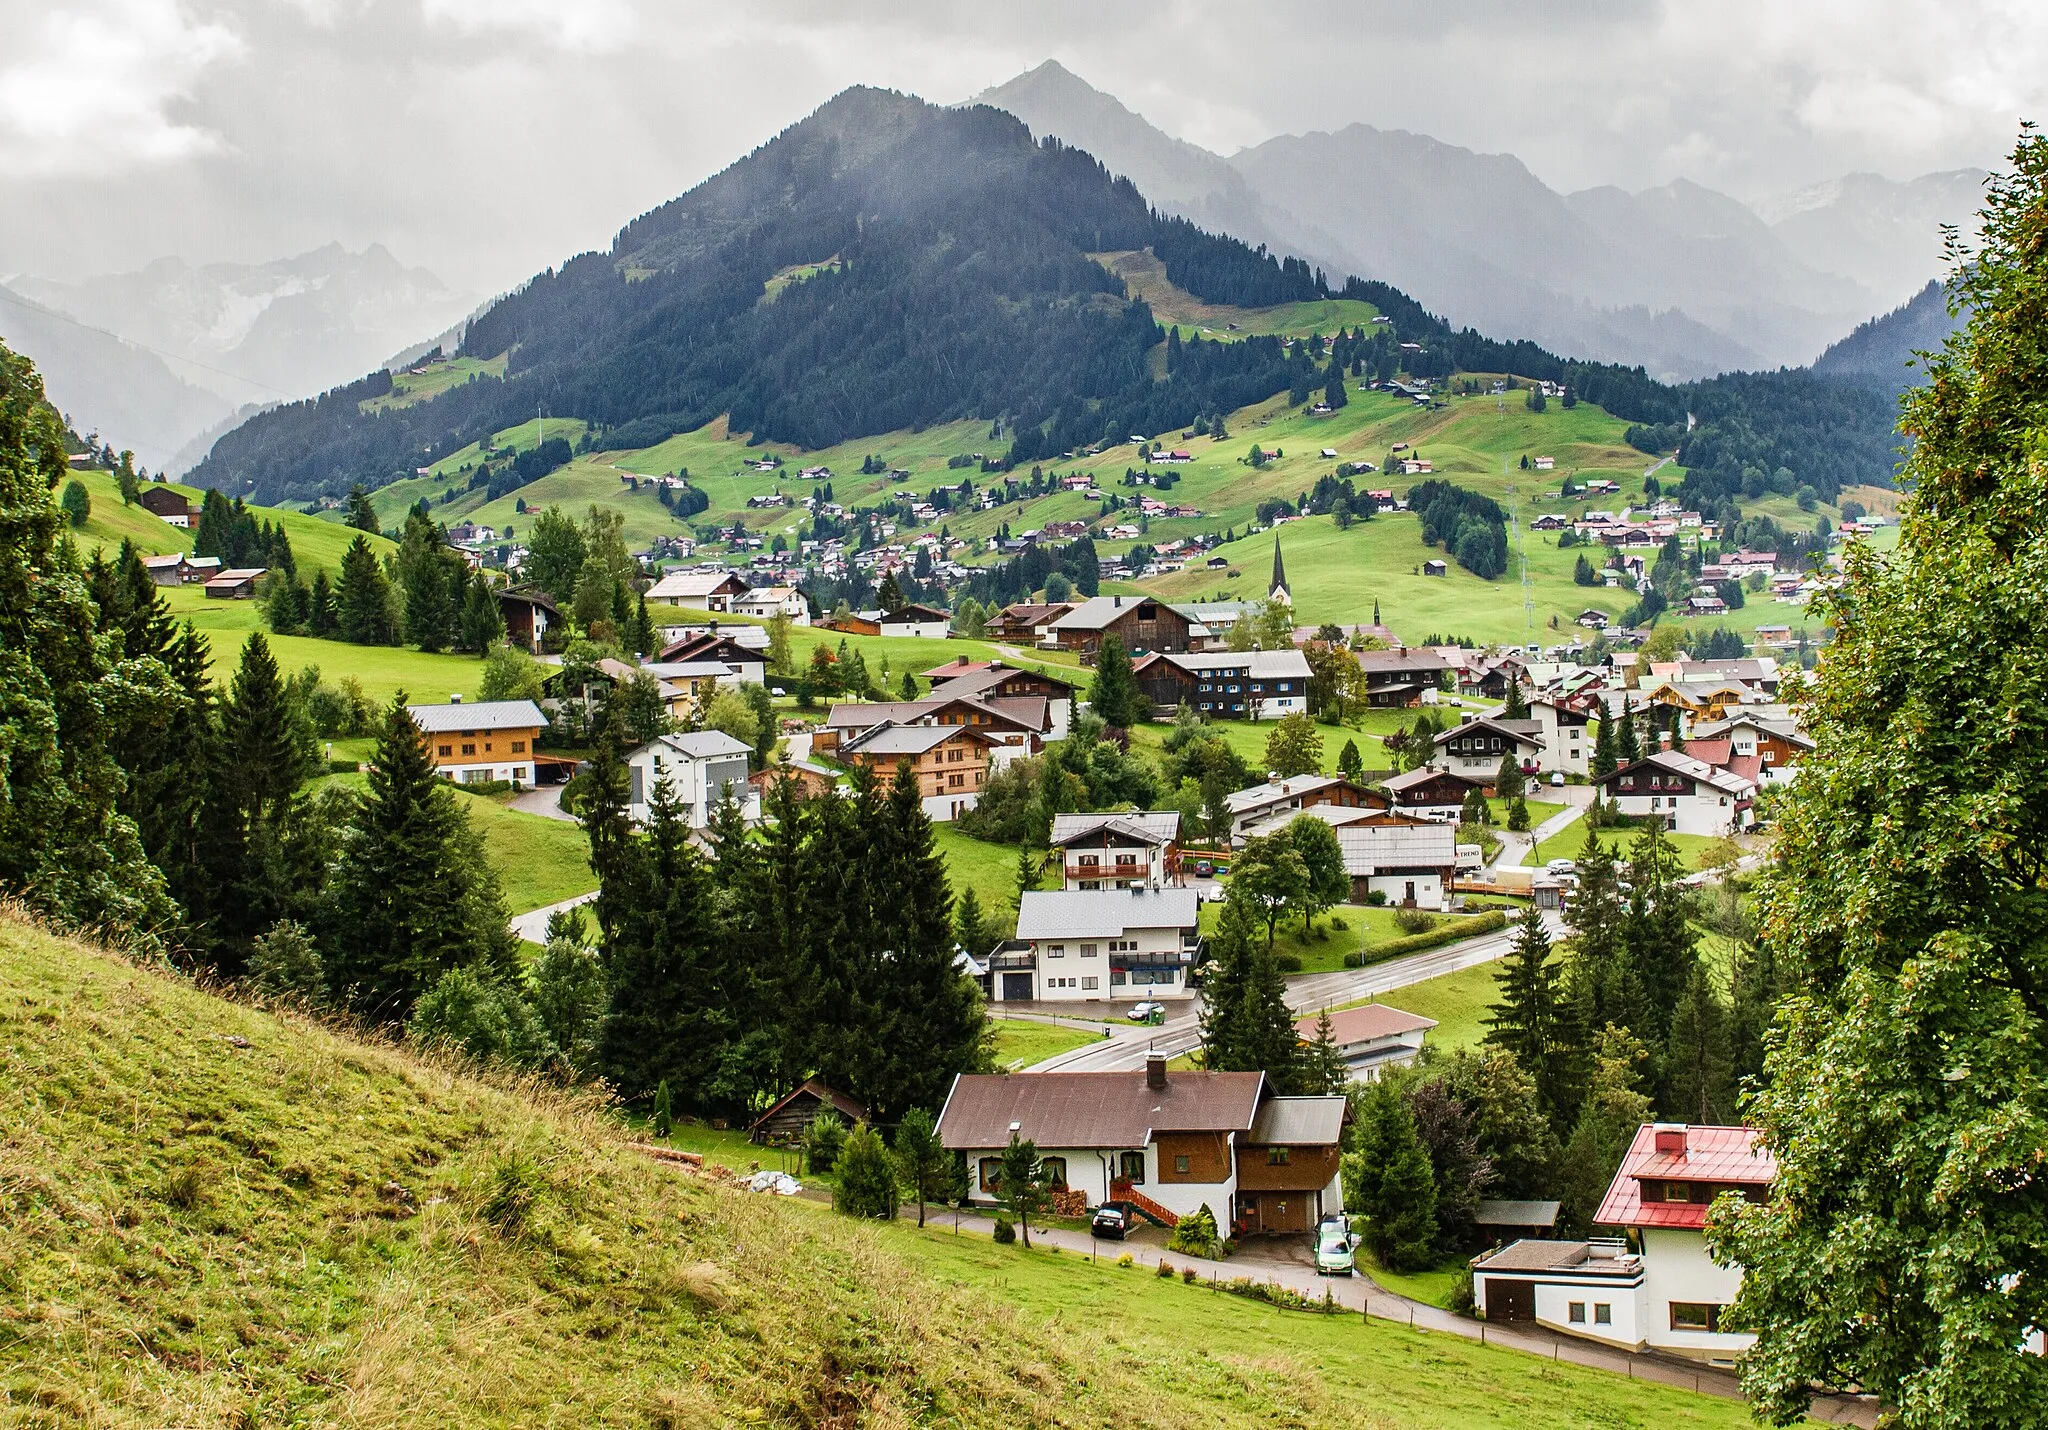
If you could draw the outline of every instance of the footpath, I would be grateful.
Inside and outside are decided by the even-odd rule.
[[[1494,1325],[1387,1291],[1363,1272],[1351,1278],[1320,1276],[1309,1263],[1288,1257],[1286,1247],[1250,1245],[1223,1263],[1173,1252],[1147,1240],[1107,1241],[1070,1228],[1031,1228],[1032,1248],[1057,1247],[1065,1253],[1111,1264],[1128,1253],[1136,1265],[1155,1269],[1163,1260],[1178,1269],[1193,1267],[1202,1281],[1225,1282],[1241,1278],[1290,1290],[1318,1303],[1429,1333],[1451,1335],[1548,1359],[1735,1400],[1742,1399],[1735,1374],[1729,1370],[1654,1351],[1630,1352],[1567,1336],[1533,1323]],[[1834,1394],[1815,1398],[1810,1418],[1823,1423],[1875,1427],[1878,1415],[1873,1399]],[[992,1237],[994,1219],[977,1211],[932,1207],[927,1209],[927,1234]]]

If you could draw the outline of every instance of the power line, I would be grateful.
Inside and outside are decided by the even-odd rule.
[[[35,314],[57,320],[151,353],[172,362],[184,364],[240,383],[274,393],[290,401],[300,400],[300,395],[245,376],[210,366],[181,354],[173,353],[81,321],[61,312],[22,298],[0,287],[0,299]]]

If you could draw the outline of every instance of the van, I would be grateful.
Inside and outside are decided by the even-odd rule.
[[[1455,862],[1457,871],[1460,875],[1477,874],[1483,870],[1485,861],[1483,847],[1476,844],[1461,844],[1456,846]]]

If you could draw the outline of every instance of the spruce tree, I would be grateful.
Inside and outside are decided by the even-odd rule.
[[[955,937],[960,947],[977,959],[984,957],[1001,937],[984,918],[976,890],[970,886],[962,890],[954,915]]]
[[[1511,752],[1503,755],[1494,780],[1494,794],[1496,798],[1507,800],[1521,797],[1525,787],[1525,778],[1515,755]]]
[[[916,1202],[919,1227],[925,1226],[927,1200],[944,1200],[953,1180],[953,1157],[940,1141],[934,1116],[924,1108],[911,1108],[904,1113],[898,1125],[894,1151],[901,1173],[900,1182]]]
[[[359,484],[351,488],[347,503],[346,524],[359,531],[371,534],[380,534],[381,527],[368,492]]]
[[[1540,1108],[1555,1125],[1567,1120],[1578,1105],[1584,1053],[1581,1034],[1560,985],[1559,971],[1541,911],[1532,906],[1525,911],[1514,947],[1496,969],[1497,999],[1487,1019],[1486,1042],[1505,1051],[1534,1076]]]
[[[1766,1069],[1766,1034],[1774,1022],[1777,1006],[1786,991],[1778,959],[1772,945],[1760,940],[1746,940],[1736,947],[1732,960],[1729,1030],[1731,1074],[1738,1086],[1763,1079]]]
[[[1628,866],[1630,889],[1622,924],[1622,934],[1632,968],[1641,981],[1647,1018],[1627,1024],[1648,1046],[1660,1050],[1670,1029],[1672,1014],[1698,964],[1697,942],[1692,920],[1693,904],[1686,887],[1680,882],[1676,855],[1660,828],[1653,824],[1636,838]]]
[[[505,639],[505,628],[497,597],[481,578],[467,583],[459,624],[459,647],[467,652],[482,655]]]
[[[1417,1271],[1433,1262],[1436,1237],[1436,1193],[1432,1165],[1407,1102],[1391,1080],[1382,1080],[1366,1085],[1354,1152],[1345,1158],[1346,1207],[1366,1217],[1368,1239],[1378,1257],[1392,1270]]]
[[[1642,758],[1636,722],[1635,709],[1631,698],[1624,697],[1623,709],[1616,738],[1615,754],[1620,765],[1624,767],[1635,764]]]
[[[667,1078],[663,1078],[657,1085],[654,1096],[652,1114],[652,1129],[656,1138],[665,1141],[671,1136],[673,1123],[672,1096]]]
[[[435,771],[426,739],[408,712],[402,691],[386,711],[363,799],[334,869],[331,925],[321,938],[334,991],[372,1020],[402,1022],[418,998],[452,968],[465,967],[494,982],[504,979],[516,965],[516,943],[508,928],[497,880],[457,795]]]
[[[1618,766],[1617,745],[1609,707],[1603,698],[1596,722],[1594,748],[1590,768],[1591,777],[1597,781],[1613,773]]]
[[[1048,1204],[1049,1196],[1043,1181],[1042,1165],[1035,1142],[1021,1138],[1012,1130],[1009,1142],[1001,1157],[997,1193],[1002,1204],[1014,1218],[1025,1248],[1030,1248],[1029,1219]]]
[[[1318,1018],[1315,1037],[1304,1053],[1302,1081],[1302,1092],[1309,1094],[1333,1094],[1342,1092],[1349,1082],[1349,1071],[1335,1040],[1333,1023],[1329,1009],[1325,1006]]]
[[[1695,964],[1671,1020],[1671,1029],[1663,1065],[1662,1113],[1675,1119],[1698,1124],[1726,1124],[1734,1117],[1733,1064],[1727,1012],[1702,966]]]
[[[1039,890],[1042,875],[1040,859],[1027,847],[1020,847],[1014,875],[1021,910],[1022,894]]]
[[[312,771],[309,753],[299,738],[284,683],[266,638],[253,632],[247,641],[227,698],[222,704],[205,783],[208,799],[200,829],[199,851],[207,885],[203,905],[208,920],[204,936],[217,962],[228,972],[240,970],[252,939],[283,917],[291,881],[287,875],[287,833],[300,784]]]
[[[1105,635],[1097,654],[1095,677],[1090,689],[1090,709],[1112,729],[1128,729],[1142,722],[1149,712],[1150,705],[1136,681],[1128,655],[1120,638],[1114,635]]]
[[[835,1162],[834,1209],[846,1215],[875,1220],[890,1220],[896,1217],[901,1200],[896,1166],[879,1134],[865,1123],[856,1123]]]
[[[1560,1230],[1582,1235],[1589,1228],[1606,1190],[1641,1125],[1649,1118],[1652,1102],[1638,1089],[1648,1057],[1641,1043],[1623,1029],[1609,1025],[1595,1037],[1589,1090],[1562,1157]]]
[[[1530,718],[1529,706],[1520,682],[1511,678],[1507,683],[1506,698],[1498,718],[1509,720],[1525,720]]]
[[[324,567],[315,571],[308,598],[307,617],[307,634],[319,638],[333,638],[339,631],[339,617],[335,594]]]
[[[336,603],[338,629],[341,639],[358,644],[396,644],[396,625],[392,591],[382,565],[364,537],[357,536],[343,555]]]
[[[1348,738],[1338,757],[1338,769],[1346,778],[1357,781],[1363,777],[1363,762],[1355,739]]]
[[[444,545],[438,525],[417,511],[407,517],[397,565],[403,594],[405,637],[425,652],[438,652],[454,642],[458,613],[449,562],[443,558]]]

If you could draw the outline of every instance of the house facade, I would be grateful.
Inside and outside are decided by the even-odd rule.
[[[628,816],[636,822],[646,823],[655,791],[665,787],[681,806],[692,829],[705,828],[728,787],[752,819],[758,810],[756,793],[749,781],[750,746],[723,732],[710,730],[660,736],[628,753],[625,758],[628,769]]]
[[[936,821],[949,822],[976,803],[987,778],[993,752],[1001,743],[989,733],[969,725],[901,724],[886,720],[838,744],[835,755],[843,764],[870,768],[880,781],[891,781],[902,764],[910,764],[926,814]]]
[[[1047,632],[1058,648],[1079,653],[1085,663],[1091,663],[1105,636],[1116,635],[1129,655],[1156,652],[1177,653],[1190,649],[1192,621],[1176,608],[1151,597],[1116,595],[1091,597],[1052,622]]]
[[[732,571],[695,569],[673,571],[661,577],[645,594],[649,604],[721,612],[734,611],[733,602],[747,594],[748,588],[744,580]]]
[[[984,699],[940,693],[927,700],[900,702],[844,702],[833,705],[813,736],[813,751],[827,755],[848,745],[862,734],[888,722],[901,726],[967,726],[978,730],[991,739],[990,762],[1002,769],[1014,760],[1039,752],[1047,722],[1044,700],[1034,697]]]
[[[1397,811],[1425,819],[1457,823],[1467,794],[1488,784],[1494,771],[1489,771],[1486,780],[1468,778],[1429,766],[1425,766],[1387,778],[1381,785]]]
[[[1212,719],[1266,720],[1306,712],[1310,671],[1306,657],[1298,650],[1153,654],[1134,663],[1134,676],[1158,715],[1167,715],[1183,703]]]
[[[1010,666],[1000,661],[976,662],[963,658],[921,673],[931,684],[932,697],[971,697],[993,702],[1033,698],[1045,701],[1045,722],[1041,733],[1046,741],[1066,738],[1072,709],[1079,688],[1075,683],[1037,669]]]
[[[1741,1268],[1717,1266],[1706,1251],[1704,1228],[1711,1204],[1725,1194],[1761,1203],[1777,1170],[1774,1159],[1749,1128],[1655,1124],[1640,1127],[1594,1218],[1595,1226],[1617,1235],[1585,1241],[1522,1240],[1473,1259],[1474,1300],[1488,1321],[1535,1321],[1552,1329],[1634,1350],[1650,1347],[1701,1359],[1730,1360],[1754,1343],[1754,1335],[1722,1329],[1721,1317],[1741,1286]]]
[[[1393,906],[1449,910],[1456,877],[1456,826],[1447,822],[1430,821],[1394,824],[1359,824],[1340,826],[1335,831],[1351,883],[1353,902],[1366,903],[1375,892]]]
[[[458,699],[445,704],[408,705],[408,712],[425,737],[437,774],[454,782],[468,784],[502,782],[529,785],[534,783],[534,750],[539,734],[549,721],[538,705],[531,701],[465,702]]]
[[[1065,813],[1054,816],[1048,846],[1062,855],[1063,889],[1085,891],[1134,888],[1162,889],[1181,879],[1178,837],[1181,815],[1177,810],[1122,813]]]
[[[1589,774],[1594,735],[1593,724],[1597,710],[1596,699],[1582,697],[1575,699],[1561,696],[1530,701],[1529,711],[1542,745],[1537,757],[1539,769],[1545,773],[1559,772],[1583,776]]]
[[[1595,781],[1603,797],[1618,805],[1621,813],[1634,818],[1661,818],[1668,832],[1692,835],[1727,836],[1746,830],[1754,821],[1755,782],[1680,751],[1660,750]]]
[[[184,530],[191,530],[196,524],[198,513],[184,494],[166,485],[150,483],[142,486],[136,498],[139,505],[171,526]]]
[[[1015,936],[991,955],[989,995],[993,1001],[1093,1002],[1181,997],[1190,993],[1189,976],[1200,957],[1199,907],[1195,890],[1178,888],[1155,889],[1140,886],[1121,889],[1026,891],[1021,896]]]
[[[810,622],[809,605],[802,592],[794,586],[767,586],[752,588],[732,598],[729,609],[734,613],[766,620],[781,616],[798,625],[808,626]]]
[[[1433,764],[1439,769],[1491,785],[1504,756],[1511,756],[1519,767],[1530,774],[1539,770],[1546,745],[1535,720],[1508,721],[1492,717],[1473,718],[1436,736]]]
[[[267,568],[232,568],[221,571],[205,580],[202,591],[207,598],[220,599],[254,599],[258,582],[267,572]]]
[[[1333,1039],[1351,1082],[1375,1082],[1386,1069],[1410,1065],[1420,1056],[1428,1031],[1438,1025],[1434,1020],[1384,1004],[1373,1003],[1330,1012]],[[1317,1040],[1321,1015],[1299,1018],[1294,1026],[1304,1044]]]
[[[1165,1054],[1152,1054],[1143,1072],[964,1074],[956,1079],[939,1118],[940,1141],[967,1158],[970,1200],[987,1206],[1000,1200],[1001,1155],[1012,1133],[1036,1144],[1047,1179],[1082,1196],[1089,1206],[1122,1201],[1150,1220],[1168,1226],[1206,1206],[1234,1236],[1304,1232],[1343,1204],[1338,1165],[1348,1105],[1341,1096],[1279,1097],[1259,1072],[1168,1071]]]
[[[1453,667],[1436,651],[1426,648],[1359,652],[1356,657],[1366,682],[1367,704],[1377,708],[1397,708],[1418,706],[1424,703],[1426,693],[1439,689],[1444,676]]]
[[[1240,844],[1257,825],[1321,806],[1385,810],[1391,807],[1387,796],[1340,776],[1302,775],[1275,780],[1232,793],[1225,798],[1231,821],[1231,840]]]

